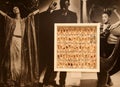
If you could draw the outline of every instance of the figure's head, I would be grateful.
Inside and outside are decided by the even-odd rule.
[[[61,9],[66,9],[64,10],[68,9],[68,8],[70,4],[70,0],[60,0],[60,5]]]
[[[104,24],[108,23],[110,21],[111,11],[104,11],[102,15],[102,20]]]
[[[13,13],[15,14],[19,14],[20,13],[20,9],[16,6],[14,6],[13,9]]]

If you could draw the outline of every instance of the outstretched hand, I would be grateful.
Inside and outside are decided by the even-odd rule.
[[[48,9],[49,11],[54,10],[57,8],[57,2],[52,1],[51,4],[50,4]]]

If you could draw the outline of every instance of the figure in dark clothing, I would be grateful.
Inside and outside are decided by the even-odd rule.
[[[109,86],[112,86],[113,84],[110,77],[112,75],[119,71],[120,68],[119,68],[119,61],[120,61],[119,59],[120,55],[119,55],[119,50],[117,51],[115,50],[116,48],[119,49],[119,45],[117,44],[117,42],[119,39],[118,38],[120,36],[120,33],[119,32],[115,32],[115,31],[119,31],[119,25],[120,25],[120,21],[117,22],[115,23],[110,26],[109,29],[107,29],[107,31],[105,30],[105,32],[102,33],[102,37],[105,37],[105,35],[107,35],[107,32],[110,34],[108,36],[106,36],[107,38],[102,38],[103,40],[102,41],[104,40],[105,42],[104,42],[105,44],[100,44],[102,48],[103,47],[102,45],[105,45],[106,47],[103,48],[103,52],[102,53],[104,52],[105,55],[107,56],[101,55],[101,58],[100,58],[100,72],[98,73],[98,86],[97,87],[104,87],[109,85]],[[120,20],[120,16],[116,10],[116,9],[114,9],[114,12],[117,16],[119,19]],[[104,14],[104,17],[106,15],[107,18],[107,14]],[[107,59],[103,59],[103,58],[107,58]],[[117,48],[117,45],[118,45],[118,48]],[[106,48],[108,49],[106,50]],[[103,42],[100,42],[103,43]],[[115,46],[116,45],[116,47]],[[115,49],[114,48],[115,47]],[[113,49],[114,49],[114,50]],[[102,50],[101,50],[102,51]],[[106,51],[105,51],[106,50]]]
[[[111,10],[106,10],[108,11],[104,11],[102,15],[102,23],[100,29],[100,56],[106,58],[112,53],[114,46],[113,46],[111,50],[107,50],[110,49],[107,47],[111,44],[108,44],[107,40],[109,35],[110,35],[110,26],[111,26],[110,22]]]
[[[109,83],[108,85],[109,73],[112,69],[113,69],[115,65],[118,60],[118,59],[120,56],[120,48],[119,50],[120,46],[120,38],[118,38],[117,44],[116,44],[114,49],[111,55],[112,56],[110,56],[106,59],[102,57],[100,59],[100,72],[97,73],[98,79],[97,87],[108,87]]]
[[[60,9],[55,11],[51,11],[53,10],[54,7],[55,9],[55,5],[54,3],[50,5],[49,9],[46,11],[41,13],[40,15],[42,24],[41,25],[42,27],[41,32],[43,32],[42,37],[45,37],[44,40],[43,44],[41,41],[41,44],[43,45],[40,46],[43,51],[41,55],[42,57],[43,55],[43,59],[46,63],[45,67],[46,66],[47,66],[45,74],[43,81],[44,86],[45,85],[50,85],[48,84],[55,86],[57,86],[55,79],[57,74],[57,72],[54,72],[54,23],[77,23],[77,18],[76,13],[73,12],[68,9],[69,5],[70,5],[70,1],[68,0],[60,0]],[[60,78],[59,83],[61,87],[64,87],[65,84],[66,74],[67,76],[66,72],[60,72]]]

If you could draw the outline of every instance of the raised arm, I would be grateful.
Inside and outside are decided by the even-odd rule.
[[[120,20],[120,15],[117,11],[117,9],[114,9],[113,12],[115,13],[119,20]]]
[[[54,11],[57,7],[56,8],[57,3],[53,1],[52,1],[49,6],[47,10],[49,13],[53,13],[51,12]],[[28,17],[32,15],[35,15],[41,11],[38,9],[36,10],[31,13],[25,18],[24,18],[26,21],[27,17]]]
[[[0,14],[5,17],[12,18],[9,16],[1,10],[0,9]]]
[[[35,14],[39,13],[39,8],[38,10],[34,10],[36,11],[30,13],[27,17],[23,18],[25,20],[29,17],[33,15],[37,15]]]
[[[119,25],[120,27],[120,15],[117,11],[117,9],[114,9],[113,12],[115,13],[119,20],[115,23],[111,25],[110,30],[112,30],[118,27]]]
[[[41,11],[39,9],[35,11],[32,13],[35,15]]]
[[[38,10],[40,9],[36,10],[35,11],[30,13],[26,18],[23,19],[25,19],[30,16],[33,15],[35,15],[41,11]]]
[[[49,6],[47,10],[48,11],[51,13],[51,11],[54,11],[57,7],[56,8],[57,3],[53,1],[52,1]],[[37,10],[31,13],[33,13],[33,15],[35,15],[41,11],[39,9]]]
[[[116,9],[115,8],[113,12],[116,14],[117,18],[118,16],[119,21],[118,21],[115,23],[111,25],[110,30],[111,33],[116,36],[120,36],[120,14],[118,13]]]
[[[7,14],[0,10],[0,13],[2,16],[6,16]]]

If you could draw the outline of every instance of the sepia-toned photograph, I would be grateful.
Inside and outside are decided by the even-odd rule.
[[[0,87],[120,87],[119,78],[120,74],[119,69],[120,71],[120,0],[0,0]],[[95,24],[96,27],[91,28],[91,24]],[[87,26],[81,27],[81,25],[87,25]]]

